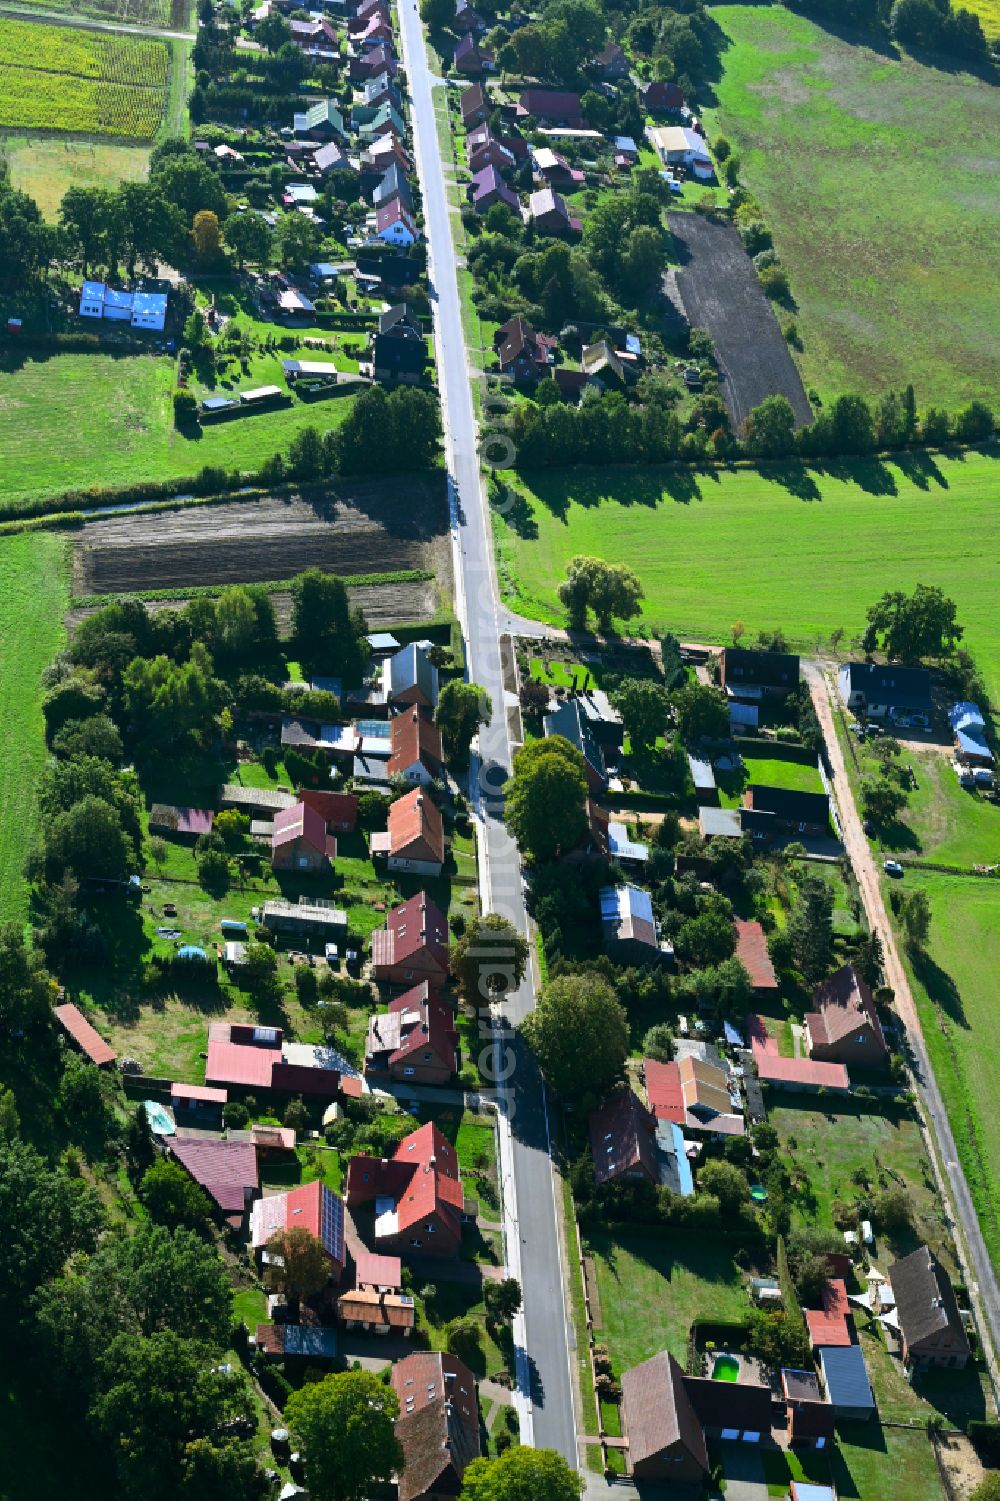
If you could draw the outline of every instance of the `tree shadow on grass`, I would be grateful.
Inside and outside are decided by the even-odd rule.
[[[811,471],[802,463],[790,460],[783,463],[778,463],[768,467],[765,476],[787,489],[794,498],[807,502],[817,502],[823,499],[822,493]]]
[[[895,465],[906,478],[918,488],[925,491],[930,489],[932,483],[945,490],[949,489],[949,481],[939,467],[933,454],[925,450],[909,450],[895,455],[893,461]]]
[[[854,1448],[862,1448],[882,1455],[888,1461],[888,1452],[884,1431],[877,1415],[867,1422],[837,1423],[837,1433]],[[862,1493],[850,1470],[848,1460],[841,1448],[835,1447],[829,1451],[829,1460],[837,1496],[847,1501],[860,1501]]]
[[[930,1000],[958,1025],[968,1030],[969,1025],[960,993],[951,976],[926,953],[916,950],[911,953],[911,961],[916,978],[925,990]]]
[[[887,464],[879,458],[858,456],[841,460],[826,460],[821,463],[822,472],[835,479],[857,486],[868,493],[881,496],[898,494],[895,477]]]

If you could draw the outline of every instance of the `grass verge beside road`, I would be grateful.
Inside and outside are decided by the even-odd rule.
[[[1000,1121],[994,1108],[997,1072],[1000,1067],[1000,1022],[997,1015],[995,978],[1000,971],[1000,881],[958,876],[908,869],[906,888],[924,890],[930,900],[932,919],[926,954],[905,956],[927,1049],[944,1101],[986,1245],[995,1267],[1000,1268]]]
[[[1000,694],[1000,614],[996,609],[995,557],[1000,556],[1000,516],[993,500],[1000,469],[995,450],[947,455],[915,451],[893,460],[847,460],[820,470],[796,464],[700,471],[682,466],[534,472],[528,476],[504,475],[524,494],[530,515],[519,533],[495,515],[499,578],[505,603],[528,616],[562,625],[566,620],[556,592],[571,556],[589,553],[636,569],[646,593],[637,633],[673,628],[687,638],[726,642],[731,622],[742,619],[750,631],[780,626],[793,647],[809,649],[840,627],[849,637],[863,629],[866,608],[886,590],[889,559],[892,587],[910,591],[917,583],[937,584],[956,601],[967,647],[975,656],[993,695]]]
[[[34,533],[0,539],[0,721],[4,728],[4,754],[0,761],[0,920],[22,921],[26,915],[28,894],[21,871],[36,827],[35,790],[45,757],[41,673],[58,651],[65,636],[63,617],[70,596],[67,541],[55,534]]]

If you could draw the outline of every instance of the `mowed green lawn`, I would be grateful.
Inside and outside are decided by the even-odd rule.
[[[920,403],[956,404],[995,393],[1000,379],[1000,282],[995,274],[995,248],[1000,232],[1000,90],[967,74],[929,68],[906,56],[897,60],[842,39],[782,7],[720,6],[712,12],[730,40],[717,89],[719,107],[709,115],[710,134],[723,133],[743,160],[742,178],[763,206],[798,303],[804,380],[826,400],[844,391],[878,392],[913,382]]]
[[[594,1266],[601,1314],[595,1313],[597,1339],[608,1346],[617,1373],[633,1366],[666,1348],[684,1365],[688,1333],[695,1321],[741,1321],[749,1310],[749,1300],[728,1242],[674,1235],[638,1232],[632,1235],[593,1231],[587,1234],[586,1254]]]
[[[35,789],[46,756],[41,708],[41,675],[64,641],[63,616],[69,600],[68,545],[58,534],[30,533],[0,538],[0,722],[4,729],[4,753],[0,760],[0,921],[23,921],[27,911],[27,893],[22,874],[25,857],[36,828]]]
[[[322,431],[339,425],[351,407],[351,396],[308,404],[297,400],[290,406],[204,427],[194,438],[174,430],[171,395],[174,381],[174,360],[162,356],[63,355],[27,359],[22,364],[0,361],[0,512],[11,502],[88,486],[114,487],[142,480],[162,480],[192,476],[205,464],[252,471],[276,451],[286,452],[295,432],[311,424]]]
[[[725,642],[732,622],[743,620],[749,632],[780,626],[794,646],[808,650],[839,627],[849,638],[863,630],[866,608],[887,589],[911,589],[919,582],[938,585],[957,602],[966,638],[994,694],[1000,693],[1000,613],[996,608],[996,559],[1000,554],[1000,515],[994,499],[1000,478],[1000,452],[947,457],[914,452],[897,462],[847,461],[825,472],[790,466],[698,472],[682,467],[536,472],[519,481],[531,507],[538,537],[517,536],[499,517],[496,522],[500,579],[506,602],[529,617],[566,623],[556,591],[573,554],[592,554],[636,570],[646,594],[640,629],[671,628],[686,638]]]
[[[911,980],[926,1042],[993,1264],[1000,1267],[1000,1120],[995,1109],[997,1073],[1000,1068],[1000,1015],[997,1008],[996,976],[1000,973],[1000,881],[910,870],[904,878],[907,889],[925,889],[931,902],[932,920],[927,956],[910,963]]]

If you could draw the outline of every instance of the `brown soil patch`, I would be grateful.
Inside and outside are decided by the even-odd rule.
[[[188,508],[177,511],[115,516],[89,522],[78,533],[74,549],[73,590],[76,595],[119,593],[176,587],[181,594],[188,586],[267,581],[291,577],[311,565],[343,575],[420,569],[447,570],[447,506],[444,476],[401,477],[331,486],[317,497],[273,499]]]

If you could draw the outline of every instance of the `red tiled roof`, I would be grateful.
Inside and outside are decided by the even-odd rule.
[[[845,1282],[840,1279],[827,1280],[822,1292],[823,1310],[805,1310],[804,1314],[812,1346],[845,1346],[853,1343],[847,1321],[849,1306]]]
[[[327,853],[326,823],[322,815],[311,805],[301,801],[277,813],[273,821],[272,848],[277,849],[300,838],[319,853]]]
[[[264,1247],[275,1233],[285,1229],[303,1228],[322,1243],[331,1259],[342,1269],[344,1262],[344,1229],[345,1225],[343,1200],[318,1180],[295,1188],[286,1193],[266,1196],[254,1205],[252,1220],[252,1241],[255,1248]]]
[[[736,956],[746,967],[754,989],[777,989],[777,980],[767,947],[766,936],[759,922],[736,919],[734,925],[736,936]]]
[[[263,1323],[256,1326],[256,1338],[257,1348],[267,1354],[279,1357],[284,1353],[284,1342],[281,1326],[271,1323]]]
[[[356,825],[358,813],[358,798],[356,794],[320,789],[301,788],[298,794],[301,801],[318,812],[328,825],[332,824],[351,833]]]
[[[878,1040],[885,1047],[882,1031],[873,997],[868,985],[852,965],[846,965],[814,989],[814,1000],[818,1009],[805,1017],[813,1045],[831,1046],[852,1035],[859,1027],[869,1026]]]
[[[440,769],[443,758],[441,736],[437,726],[422,713],[419,707],[415,707],[397,716],[391,721],[391,753],[388,764],[388,772],[390,776],[403,773],[418,762],[424,765],[433,777]]]
[[[230,1026],[226,1023],[213,1023],[209,1029],[208,1052],[205,1074],[208,1081],[270,1089],[273,1066],[281,1061],[282,1055],[280,1043],[272,1045],[230,1041]]]
[[[360,1155],[351,1159],[348,1169],[348,1203],[365,1202],[384,1195],[395,1199],[398,1227],[400,1233],[437,1211],[452,1221],[456,1235],[460,1235],[464,1197],[455,1150],[434,1122],[429,1122],[401,1140],[390,1160],[380,1160]]]
[[[430,794],[419,787],[395,802],[389,808],[387,823],[390,853],[395,856],[443,864],[445,855],[443,822],[441,814]]]
[[[228,1092],[224,1089],[193,1085],[175,1082],[171,1084],[171,1099],[217,1104],[225,1104],[228,1100]]]
[[[613,1181],[625,1174],[641,1171],[651,1183],[657,1182],[659,1174],[655,1141],[655,1125],[653,1117],[631,1089],[627,1086],[615,1091],[605,1103],[589,1117],[590,1141],[596,1181],[601,1184]]]
[[[354,1253],[355,1273],[355,1280],[358,1286],[367,1286],[397,1288],[402,1287],[402,1268],[401,1259],[396,1256],[380,1255],[360,1248]]]
[[[296,1133],[294,1129],[285,1127],[259,1123],[254,1123],[251,1127],[251,1139],[255,1148],[288,1151],[294,1150],[296,1143]]]
[[[807,1058],[784,1058],[779,1054],[776,1040],[768,1032],[764,1018],[752,1015],[748,1020],[748,1028],[755,1064],[761,1081],[792,1085],[798,1084],[813,1088],[826,1087],[843,1091],[849,1088],[848,1070],[842,1065],[815,1061]]]
[[[89,1060],[98,1067],[113,1062],[117,1055],[73,1003],[65,1003],[54,1008],[54,1014],[64,1028],[86,1055]]]
[[[243,1213],[247,1202],[247,1191],[257,1189],[259,1185],[256,1153],[251,1141],[200,1137],[168,1137],[169,1148],[193,1179],[205,1189],[221,1209],[228,1213]]]
[[[643,1066],[648,1102],[656,1119],[669,1121],[679,1124],[684,1124],[686,1111],[679,1069],[676,1062],[662,1062],[646,1058]]]

